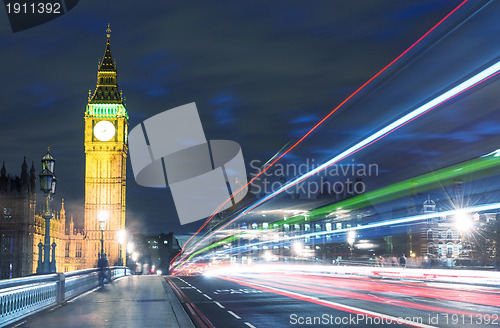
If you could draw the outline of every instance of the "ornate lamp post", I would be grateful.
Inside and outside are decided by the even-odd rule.
[[[101,231],[101,249],[99,257],[100,259],[104,259],[105,258],[104,247],[104,232],[106,224],[106,221],[109,217],[109,212],[105,210],[103,210],[98,213],[99,226]]]
[[[119,266],[123,266],[124,265],[122,255],[122,245],[124,244],[126,237],[126,231],[124,230],[119,230],[117,233],[117,239],[119,246],[119,256],[117,261],[117,265]]]
[[[134,251],[135,246],[134,243],[130,242],[127,243],[125,261],[125,266],[129,266],[129,262],[128,258]]]
[[[54,174],[55,162],[55,158],[50,155],[50,147],[48,147],[47,154],[42,159],[42,171],[39,175],[40,179],[41,189],[45,194],[46,206],[45,211],[42,216],[45,220],[45,237],[44,244],[39,243],[39,258],[38,262],[37,273],[52,273],[56,272],[56,264],[55,249],[57,245],[53,242],[51,246],[50,241],[50,221],[53,217],[50,207],[51,195],[55,194],[57,179]],[[52,261],[50,261],[50,249],[52,245]],[[43,261],[42,258],[42,246],[43,248]]]

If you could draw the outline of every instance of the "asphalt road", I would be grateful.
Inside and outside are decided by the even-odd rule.
[[[500,327],[500,289],[462,284],[458,284],[380,279],[360,277],[272,273],[231,276],[188,276],[167,278],[173,284],[177,294],[181,293],[181,302],[188,303],[188,312],[198,327],[248,327],[389,327]]]

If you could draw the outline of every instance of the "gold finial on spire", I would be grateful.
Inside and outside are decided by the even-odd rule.
[[[89,88],[88,100],[90,101],[91,97],[91,91]]]
[[[108,27],[106,31],[107,33],[107,38],[110,38],[111,29],[110,28],[110,23],[108,23]]]

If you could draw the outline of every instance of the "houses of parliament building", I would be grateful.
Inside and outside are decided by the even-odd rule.
[[[55,255],[57,272],[65,272],[88,268],[96,267],[101,245],[101,233],[104,233],[104,251],[107,255],[110,265],[125,263],[125,252],[118,243],[118,231],[125,230],[125,210],[126,172],[128,116],[122,95],[118,88],[116,65],[111,55],[110,44],[110,30],[108,26],[107,41],[104,56],[99,64],[97,76],[97,85],[93,94],[89,92],[89,97],[84,116],[85,127],[84,134],[85,156],[85,203],[84,226],[83,230],[76,230],[72,217],[66,217],[63,199],[61,208],[55,212],[50,224],[51,245],[54,241],[56,245]],[[29,275],[36,272],[39,256],[39,244],[44,242],[45,221],[42,217],[43,207],[36,202],[36,191],[39,186],[37,173],[33,162],[29,170],[25,157],[19,176],[8,174],[4,162],[0,171],[0,278],[11,278]],[[102,211],[106,213],[106,223],[104,227],[99,225],[98,217]]]

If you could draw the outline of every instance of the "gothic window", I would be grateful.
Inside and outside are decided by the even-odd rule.
[[[447,255],[449,256],[453,254],[453,247],[452,245],[448,245],[447,248]]]
[[[428,254],[434,254],[434,247],[430,245],[428,247],[428,252],[427,250]]]
[[[80,258],[82,257],[82,244],[80,243],[76,243],[76,248],[75,257]]]
[[[69,242],[66,242],[65,247],[65,257],[69,257],[69,251],[70,247]]]

